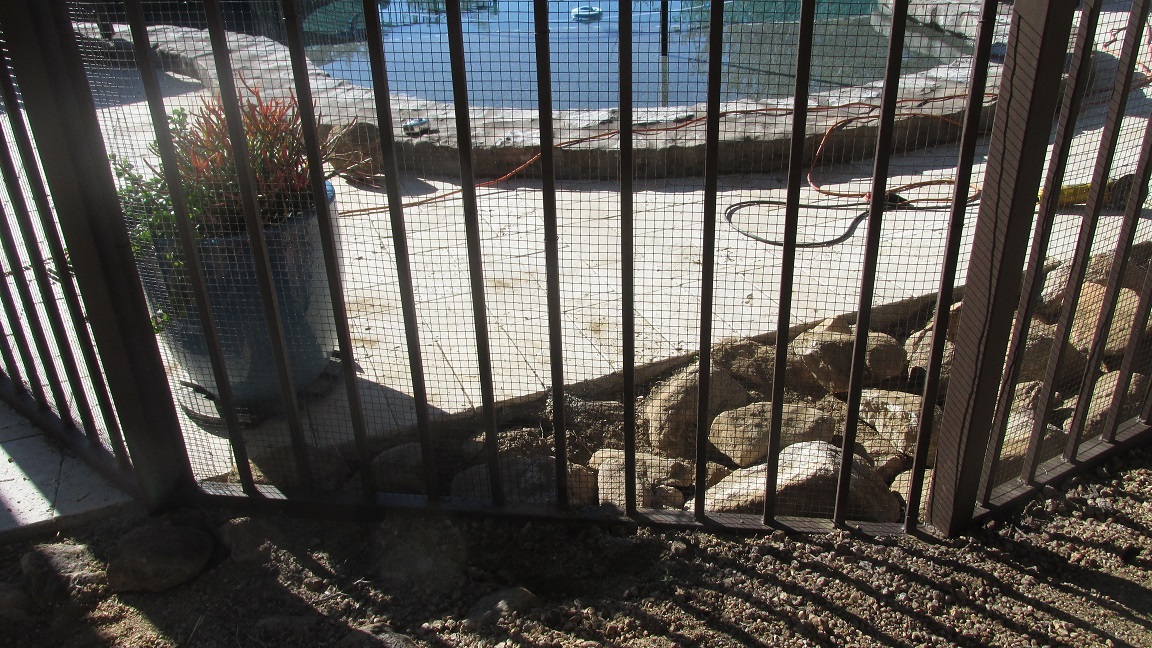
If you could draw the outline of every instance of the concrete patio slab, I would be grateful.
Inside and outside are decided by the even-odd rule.
[[[0,539],[9,539],[17,535],[83,523],[136,505],[129,495],[102,477],[81,460],[65,452],[44,433],[5,404],[0,404],[0,504]]]

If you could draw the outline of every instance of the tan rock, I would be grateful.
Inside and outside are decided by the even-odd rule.
[[[699,366],[693,365],[678,372],[650,393],[643,406],[643,414],[648,422],[648,441],[652,447],[669,456],[694,459],[696,450],[697,412],[699,400]],[[723,411],[744,405],[749,401],[748,392],[731,378],[723,369],[713,367],[711,372],[709,413],[711,418]],[[709,420],[703,425],[711,425]]]
[[[772,404],[768,402],[759,402],[721,413],[712,423],[709,439],[715,448],[741,467],[746,467],[764,459],[768,450]],[[834,418],[808,405],[784,403],[780,442],[781,449],[796,442],[815,440],[829,441],[837,432]]]
[[[908,366],[907,354],[904,348],[895,338],[880,332],[870,331],[867,339],[866,360],[869,381],[879,381],[899,376]]]
[[[694,476],[693,467],[683,462],[649,453],[636,452],[637,505],[641,507],[654,506],[655,487],[660,486],[687,486],[693,484]],[[625,454],[623,450],[603,449],[593,455],[589,465],[596,470],[599,501],[603,504],[611,505],[623,510],[626,504]]]
[[[999,460],[993,471],[993,485],[1000,485],[1020,476],[1035,421],[1034,412],[1014,409],[1009,414]],[[1066,433],[1058,427],[1050,424],[1045,426],[1042,439],[1038,449],[1038,465],[1060,455],[1065,445]]]
[[[1037,319],[1033,319],[1029,326],[1028,336],[1021,358],[1021,366],[1018,378],[1019,383],[1045,379],[1047,367],[1051,357],[1052,348],[1055,343],[1056,326],[1045,323]],[[1062,364],[1056,376],[1057,384],[1064,384],[1078,378],[1084,370],[1086,363],[1085,355],[1073,344],[1067,344],[1064,349]]]
[[[554,457],[511,457],[500,461],[501,481],[506,501],[513,503],[554,503],[556,499],[556,470]],[[457,474],[451,482],[451,493],[453,497],[472,499],[487,499],[491,497],[488,465],[482,464],[467,469]],[[576,464],[568,464],[568,501],[575,506],[594,506],[600,501],[596,491],[596,473],[590,468]]]
[[[1114,370],[1099,377],[1093,390],[1081,439],[1098,438],[1104,431],[1104,425],[1116,390],[1120,372]],[[1122,423],[1140,414],[1141,401],[1148,388],[1148,375],[1134,373],[1125,395],[1121,402],[1117,423]]]
[[[894,455],[910,455],[914,453],[921,420],[922,396],[915,394],[886,390],[864,390],[861,395],[860,424],[857,434],[857,440],[879,464],[885,462]],[[939,407],[935,407],[929,453],[929,466],[934,464],[936,431],[941,413]]]
[[[776,496],[776,514],[783,516],[830,517],[833,512],[841,451],[827,442],[814,441],[794,444],[781,451]],[[899,499],[866,461],[854,454],[848,509],[848,519],[875,521],[897,521],[900,511]],[[706,493],[706,509],[710,512],[730,512],[759,513],[763,508],[766,466],[760,465],[735,471]],[[684,508],[691,509],[695,502],[689,501]]]
[[[374,487],[380,492],[421,494],[425,492],[425,481],[421,447],[419,443],[408,443],[383,451],[372,460],[371,467]]]
[[[1097,329],[1106,289],[1098,284],[1086,283],[1083,287],[1069,336],[1070,343],[1085,355],[1089,354]],[[1108,336],[1105,343],[1105,356],[1114,356],[1123,354],[1128,344],[1137,311],[1138,293],[1121,287]]]
[[[908,359],[909,376],[920,377],[926,376],[930,357],[932,341],[932,329],[928,328],[913,333],[906,341],[904,346]],[[941,364],[939,385],[942,392],[946,391],[955,351],[955,343],[945,340]]]
[[[804,365],[820,385],[829,392],[837,393],[847,391],[851,366],[854,337],[848,324],[838,318],[829,318],[816,327],[799,335],[791,342],[790,347],[801,359]]]

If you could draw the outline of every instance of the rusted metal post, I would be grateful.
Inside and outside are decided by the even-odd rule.
[[[0,3],[0,20],[33,134],[38,145],[45,176],[103,365],[141,488],[145,505],[155,510],[166,506],[195,485],[167,378],[159,353],[116,192],[105,149],[67,8],[63,3],[19,0]]]
[[[1016,4],[1009,36],[1009,50],[1000,86],[997,117],[992,130],[983,196],[975,227],[972,254],[966,281],[965,306],[960,317],[948,396],[941,422],[929,520],[943,533],[954,536],[972,519],[1012,322],[1042,174],[1076,0],[1019,0]]]

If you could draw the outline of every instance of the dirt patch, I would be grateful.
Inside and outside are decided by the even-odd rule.
[[[65,593],[46,603],[22,595],[21,557],[41,544],[84,545],[90,550],[96,571],[106,566],[123,534],[143,523],[138,516],[104,521],[65,533],[0,546],[0,592],[4,597],[2,646],[452,646],[1002,645],[1015,646],[1152,646],[1152,450],[1145,449],[1046,492],[1010,522],[991,522],[956,540],[858,537],[845,532],[816,536],[738,535],[484,520],[394,518],[370,523],[257,516],[238,524],[235,512],[208,510],[171,513],[162,521],[214,530],[225,525],[208,568],[195,580],[159,593],[116,593],[99,577],[70,580]]]

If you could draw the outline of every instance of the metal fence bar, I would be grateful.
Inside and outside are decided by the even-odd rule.
[[[1144,323],[1148,322],[1150,302],[1147,295],[1149,282],[1145,280],[1138,297],[1136,315],[1129,330],[1129,335],[1114,392],[1106,411],[1101,437],[1106,444],[1114,442],[1117,428],[1120,422],[1119,416],[1133,376],[1137,350],[1145,331]],[[1108,284],[1112,285],[1112,273],[1116,272],[1118,276],[1125,271],[1130,260],[1131,247],[1144,203],[1148,196],[1148,186],[1152,176],[1152,128],[1146,128],[1135,173],[1136,183],[1130,190],[1125,201],[1124,226],[1127,230],[1122,231],[1120,238],[1124,245],[1123,267],[1111,267]],[[1110,321],[1107,327],[1102,326],[1101,331],[1110,331],[1111,325]]]
[[[0,376],[0,399],[14,410],[38,428],[46,432],[77,458],[86,463],[101,475],[133,497],[140,498],[140,485],[131,471],[122,469],[115,457],[102,445],[92,445],[84,435],[73,426],[65,423],[50,409],[41,408],[22,387],[13,383],[5,376]]]
[[[976,40],[976,47],[971,69],[971,84],[968,94],[953,193],[948,230],[938,286],[933,332],[924,388],[904,524],[905,532],[912,532],[917,527],[933,427],[935,423],[935,412],[940,393],[940,379],[957,269],[961,249],[976,149],[978,142],[984,137],[980,129],[996,15],[999,4],[998,0],[984,0]]]
[[[660,42],[661,56],[667,57],[669,54],[669,22],[670,4],[669,0],[660,0]]]
[[[372,456],[368,445],[366,417],[357,380],[355,357],[349,327],[331,205],[327,199],[326,183],[317,129],[318,124],[309,75],[309,65],[305,55],[303,32],[297,9],[297,0],[282,0],[281,5],[285,26],[295,89],[308,162],[311,188],[315,199],[322,251],[338,341],[341,368],[347,394],[352,428],[360,466],[368,467]],[[364,468],[360,471],[361,488],[366,497],[371,498],[375,491],[372,470]]]
[[[205,0],[206,17],[219,84],[223,110],[226,118],[247,230],[260,294],[287,420],[298,474],[303,488],[312,490],[314,482],[312,469],[292,378],[286,340],[258,203],[237,90],[235,84],[223,18],[219,0]]]
[[[792,122],[785,208],[784,238],[780,269],[779,304],[776,331],[775,363],[773,373],[768,449],[766,463],[765,499],[763,511],[764,524],[771,524],[775,516],[776,495],[782,430],[792,305],[799,222],[800,196],[805,170],[808,107],[815,26],[816,0],[801,0],[792,116]]]
[[[1104,204],[1106,186],[1116,148],[1134,74],[1134,66],[1137,47],[1141,34],[1139,28],[1147,14],[1148,0],[1139,0],[1138,9],[1131,13],[1117,72],[1117,80],[1109,106],[1085,207],[1085,212],[1071,265],[1061,313],[1054,335],[1054,342],[1038,398],[1038,409],[1030,435],[1021,476],[1026,483],[1034,479],[1039,460],[1040,441],[1043,437],[1056,388],[1056,376],[1063,359],[1081,292],[1091,248],[1097,229],[1096,215],[1100,212]],[[1069,429],[1069,443],[1065,450],[1066,461],[1070,450],[1074,454],[1083,420],[1075,415]],[[1094,381],[1090,365],[1083,381]],[[1082,404],[1086,409],[1088,399],[1081,399],[1077,412]]]
[[[624,407],[625,501],[626,515],[633,516],[637,513],[636,456],[635,313],[634,209],[634,147],[632,63],[633,49],[632,24],[632,8],[630,0],[620,0],[618,17],[619,49],[619,133],[620,142],[619,165],[621,236],[620,241],[621,257],[623,397]]]
[[[483,278],[483,269],[478,210],[472,159],[471,131],[467,90],[466,68],[460,0],[448,0],[446,4],[454,107],[456,121],[461,175],[461,188],[469,261],[469,267],[483,412],[485,424],[489,481],[493,504],[499,507],[504,505],[503,485],[500,476],[493,377]]]
[[[168,187],[185,264],[188,268],[188,275],[217,389],[217,395],[241,485],[249,495],[257,495],[247,451],[235,407],[235,403],[220,343],[220,337],[207,293],[197,237],[188,210],[185,190],[178,170],[176,153],[166,113],[161,89],[145,22],[141,0],[127,0],[126,12],[133,38],[134,51],[148,106],[165,181]]]
[[[946,535],[954,535],[972,520],[983,462],[986,453],[1013,315],[1019,296],[1020,280],[1035,209],[1036,195],[1046,160],[1050,124],[1055,111],[1060,74],[1063,67],[1075,3],[1069,0],[1016,0],[1008,41],[1011,48],[1006,59],[1000,86],[997,118],[994,122],[979,212],[975,226],[971,259],[965,283],[964,307],[959,322],[947,400],[939,428],[930,517],[931,524]]]
[[[44,314],[60,357],[60,361],[70,390],[75,401],[83,431],[92,445],[102,445],[84,385],[80,375],[75,352],[66,330],[62,314],[47,271],[47,266],[33,227],[31,215],[10,150],[7,145],[0,145],[0,166],[12,207],[11,215],[15,220],[28,259],[31,272],[43,304]],[[72,423],[71,410],[59,413],[65,423]],[[6,244],[11,238],[10,222],[3,225]],[[34,317],[32,324],[36,325],[40,317],[31,303],[30,315]],[[44,357],[45,363],[52,366],[55,373],[55,363],[51,357]],[[54,387],[62,392],[64,385],[59,384]]]
[[[436,501],[439,497],[435,467],[435,452],[430,426],[428,401],[408,247],[402,195],[400,189],[394,130],[386,62],[384,58],[382,33],[378,3],[374,0],[363,0],[363,11],[379,136],[381,159],[397,273],[398,290],[400,294],[415,411],[417,430],[419,435],[426,494],[430,501]]]
[[[98,161],[107,159],[96,111],[65,4],[24,1],[0,3],[0,25],[8,42],[14,74],[19,81],[30,129],[34,133],[47,183],[90,321],[92,330],[146,506],[155,510],[168,504],[195,486],[167,378],[155,339],[110,168]]]
[[[555,165],[554,158],[554,128],[552,116],[552,82],[551,78],[548,4],[546,0],[533,0],[536,62],[540,135],[542,195],[549,335],[553,422],[553,432],[555,440],[557,501],[560,510],[568,508],[568,474],[566,440],[566,415],[563,364],[563,332],[561,314]]]
[[[44,184],[38,168],[36,155],[24,119],[17,107],[19,102],[13,77],[5,56],[0,61],[0,96],[9,108],[7,116],[45,241],[60,285],[89,379],[115,456],[121,468],[126,469],[131,465],[121,430],[85,316],[53,214]],[[19,383],[18,375],[12,378],[15,385]]]
[[[0,280],[0,303],[3,307],[11,330],[14,336],[17,350],[29,390],[41,408],[50,409],[46,394],[22,323],[18,316],[21,311],[17,307],[12,295],[11,289],[6,280]],[[13,264],[11,258],[4,258],[5,263],[10,269]],[[20,265],[17,257],[15,265]]]
[[[1128,262],[1138,223],[1139,204],[1125,210],[1112,263],[1108,275],[1095,335],[1088,356],[1082,391],[1089,396],[1078,399],[1068,430],[1068,437],[1063,456],[1065,461],[1072,461],[1076,456],[1087,418],[1091,397],[1095,387],[1097,369],[1102,362],[1120,292],[1122,275]],[[1148,16],[1151,0],[1136,0],[1134,11],[1130,12],[1120,63],[1122,77],[1116,88],[1126,95],[1130,90],[1135,71],[1136,56],[1142,45],[1143,28]],[[1136,173],[1141,180],[1137,190],[1147,186],[1148,180],[1150,146],[1152,146],[1152,128],[1146,127]],[[1105,197],[1104,187],[1093,184],[1089,196],[1086,219],[1097,221],[1104,205]],[[1118,141],[1120,127],[1123,121],[1125,103],[1116,114],[1116,137]],[[1104,185],[1108,182],[1106,169],[1101,177],[1092,179]],[[1126,386],[1117,384],[1118,390]]]
[[[855,442],[859,423],[869,330],[884,211],[888,204],[887,183],[898,95],[901,66],[907,22],[909,0],[896,0],[892,7],[892,26],[886,63],[883,92],[867,224],[866,239],[851,368],[849,376],[847,409],[833,518],[834,525],[843,525],[846,519]]]
[[[8,222],[9,218],[7,211],[0,205],[0,246],[8,262],[8,274],[12,276],[21,308],[19,312],[27,319],[32,341],[41,364],[56,406],[58,415],[66,425],[74,425],[71,410],[45,331],[30,288],[28,279],[23,266]],[[6,276],[0,281],[7,282]]]
[[[0,320],[0,358],[3,361],[5,374],[11,382],[14,387],[19,386],[21,382],[19,366],[14,356],[8,340],[8,334],[2,320]]]
[[[707,83],[707,101],[705,135],[706,140],[701,268],[700,342],[699,355],[699,386],[696,439],[694,515],[698,521],[706,518],[707,461],[710,414],[710,382],[715,260],[718,181],[720,104],[723,56],[724,2],[711,2],[710,8]]]
[[[1021,290],[1019,303],[1010,341],[1004,380],[999,393],[991,433],[992,442],[988,448],[983,469],[980,502],[987,505],[993,490],[992,475],[1000,456],[1015,388],[1017,383],[1030,326],[1044,281],[1044,263],[1058,209],[1060,190],[1072,147],[1077,122],[1090,77],[1088,62],[1098,26],[1102,0],[1087,0],[1082,13],[1075,41],[1054,138],[1052,160],[1047,172],[1037,218],[1037,231],[1034,235]]]

